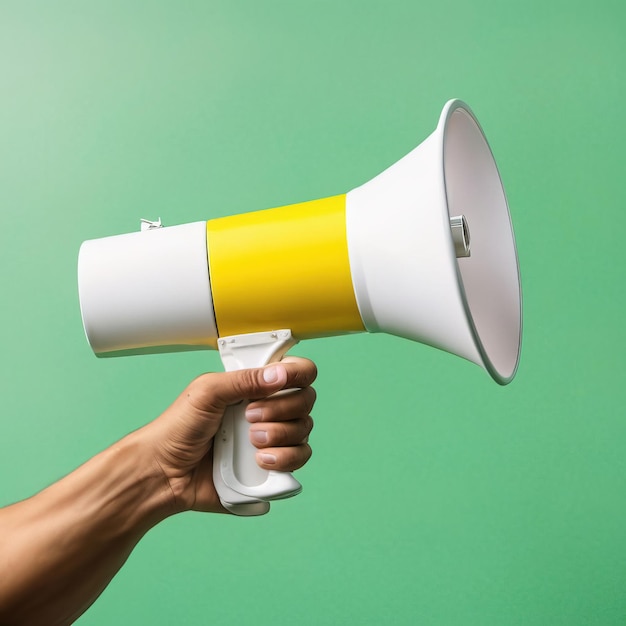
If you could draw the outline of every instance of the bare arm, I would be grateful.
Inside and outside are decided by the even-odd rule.
[[[158,419],[113,445],[58,482],[31,498],[0,510],[0,624],[69,624],[79,617],[95,600],[126,560],[136,544],[150,528],[170,515],[190,509],[223,512],[212,481],[211,462],[211,444],[225,407],[247,397],[265,398],[250,405],[251,431],[266,433],[251,439],[260,450],[257,462],[267,469],[290,471],[302,466],[311,455],[307,440],[312,424],[309,413],[316,396],[309,386],[315,376],[315,368],[311,362],[301,359],[290,359],[282,365],[268,367],[278,375],[273,382],[265,382],[262,369],[202,376],[192,383]],[[301,387],[301,391],[277,398],[266,398],[279,389]]]
[[[166,517],[171,504],[166,481],[152,464],[138,434],[125,439],[96,456],[74,472],[30,499],[20,502],[0,511],[0,624],[22,623],[71,623],[94,601],[125,561],[135,545],[150,527]]]

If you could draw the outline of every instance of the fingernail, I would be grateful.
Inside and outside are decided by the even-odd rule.
[[[258,422],[262,421],[262,415],[263,413],[261,409],[257,408],[252,409],[248,408],[245,413],[246,420],[252,423]]]
[[[256,443],[262,444],[267,442],[268,438],[267,433],[266,431],[258,430],[252,430],[251,432],[251,436],[252,440]]]
[[[265,453],[259,453],[258,456],[261,461],[265,464],[275,464],[276,460],[276,458],[274,455]]]
[[[264,369],[263,375],[264,381],[268,383],[272,383],[277,381],[278,377],[278,373],[277,369],[274,365],[273,367],[269,367]]]

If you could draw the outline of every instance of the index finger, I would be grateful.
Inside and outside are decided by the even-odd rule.
[[[314,381],[317,375],[317,366],[310,360],[305,358],[295,357],[287,357],[281,361],[265,366],[265,374],[272,376],[271,369],[276,367],[276,374],[280,379],[282,376],[280,369],[284,368],[285,376],[285,381],[281,389],[304,388],[310,386]]]

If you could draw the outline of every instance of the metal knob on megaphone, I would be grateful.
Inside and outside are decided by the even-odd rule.
[[[357,332],[385,332],[443,349],[480,365],[500,384],[506,384],[516,375],[521,343],[521,293],[516,250],[507,202],[493,156],[479,124],[466,104],[454,99],[445,105],[436,130],[418,147],[370,181],[348,193],[285,207],[165,228],[146,220],[140,232],[86,241],[79,252],[78,275],[81,309],[86,336],[96,355],[101,356],[218,348],[227,369],[261,366],[278,359],[298,340]],[[226,413],[215,447],[214,479],[224,505],[240,515],[265,513],[267,502],[299,493],[300,485],[290,474],[267,472],[256,466],[243,415],[244,405]]]

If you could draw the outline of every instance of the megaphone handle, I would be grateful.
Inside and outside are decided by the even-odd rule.
[[[220,428],[214,439],[213,477],[215,486],[223,506],[233,513],[242,516],[262,515],[269,510],[269,501],[291,497],[301,492],[302,486],[290,473],[264,470],[257,465],[255,458],[256,449],[249,439],[249,424],[244,417],[248,402],[244,401],[227,408]],[[284,355],[296,342],[289,329],[248,334],[219,338],[218,346],[223,365],[226,371],[259,367],[281,360]]]

